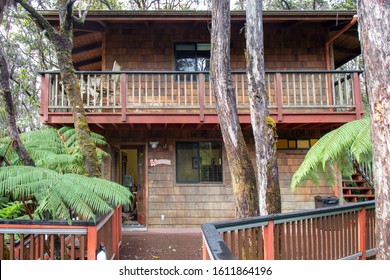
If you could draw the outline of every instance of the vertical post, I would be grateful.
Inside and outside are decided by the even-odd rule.
[[[366,209],[364,206],[358,213],[358,251],[362,253],[362,254],[363,255],[358,258],[364,260],[366,259],[366,222],[367,218],[366,213]]]
[[[353,72],[353,85],[354,93],[355,105],[356,115],[356,119],[361,119],[362,117],[363,110],[362,109],[362,100],[361,89],[360,85],[359,74],[355,72],[354,74]]]
[[[210,260],[210,256],[209,256],[206,243],[204,239],[204,238],[203,236],[202,245],[202,260]]]
[[[87,229],[87,260],[96,260],[97,241],[97,225],[93,226],[88,226]]]
[[[117,216],[118,220],[118,242],[120,248],[122,241],[122,207],[120,206],[118,206],[118,218]]]
[[[334,105],[333,102],[333,98],[332,94],[336,94],[335,93],[335,92],[333,93],[333,89],[332,78],[331,73],[327,73],[326,75],[326,79],[328,92],[328,106],[330,106]],[[334,111],[333,108],[328,109],[332,112]]]
[[[282,86],[282,82],[281,73],[276,73],[276,90],[277,106],[278,118],[278,122],[282,122],[283,117],[283,113],[282,109],[283,105]]]
[[[274,244],[274,221],[272,220],[271,219],[268,223],[268,225],[264,227],[264,260],[273,260],[275,259]]]
[[[127,88],[126,75],[127,74],[123,73],[121,75],[121,85],[120,89],[121,97],[121,112],[122,122],[126,122],[126,116],[127,98],[126,100]]]
[[[49,92],[49,74],[45,73],[47,74],[42,75],[41,78],[41,99],[40,110],[40,114],[43,115],[43,121],[46,122],[48,121],[48,112]],[[57,94],[59,93],[54,93]]]
[[[6,259],[5,258],[4,243],[4,234],[0,234],[0,260]],[[10,246],[10,252],[12,248]]]
[[[200,115],[200,122],[204,122],[205,101],[205,78],[203,73],[199,73],[198,76],[198,91],[199,97]]]
[[[118,234],[118,207],[115,206],[114,209],[114,213],[112,217],[112,236],[113,252],[115,255],[115,259],[119,260],[119,253]]]

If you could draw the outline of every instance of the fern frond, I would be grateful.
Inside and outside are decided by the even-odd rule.
[[[336,164],[339,171],[345,176],[349,176],[355,171],[351,161],[351,157],[359,162],[369,162],[371,159],[371,141],[369,132],[370,124],[370,120],[366,118],[350,122],[326,134],[310,149],[301,165],[294,175],[290,186],[293,190],[304,182],[310,180],[317,186],[321,178],[325,179],[327,183],[334,184],[336,177],[334,169],[334,164]]]
[[[86,220],[91,219],[95,219],[96,215],[102,215],[112,210],[112,206],[122,204],[126,205],[130,203],[132,195],[128,189],[118,184],[103,179],[86,177],[78,174],[60,174],[50,169],[38,167],[20,166],[9,166],[0,169],[0,194],[9,195],[22,198],[35,197],[39,205],[36,211],[41,212],[42,216],[47,210],[54,219],[65,219],[70,221],[70,210],[75,213],[81,218]]]

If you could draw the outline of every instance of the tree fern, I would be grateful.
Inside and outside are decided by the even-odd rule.
[[[31,132],[21,134],[21,139],[34,162],[37,167],[44,167],[55,170],[61,173],[73,173],[82,174],[84,173],[83,162],[83,158],[76,140],[74,128],[64,127],[60,129],[46,128]],[[9,137],[4,137],[0,139],[0,157],[4,157],[10,165],[20,165],[21,163],[17,155],[12,148],[12,144]],[[104,137],[96,133],[92,133],[92,139],[97,146],[98,161],[101,161],[103,157],[109,156],[109,154],[100,147],[107,146],[107,143]]]
[[[358,163],[370,163],[372,159],[371,152],[370,127],[370,120],[367,118],[362,119],[350,122],[326,134],[310,149],[301,165],[294,175],[290,187],[294,189],[305,181],[311,180],[316,186],[321,178],[330,184],[334,184],[336,179],[334,165],[336,165],[338,170],[344,175],[349,176],[354,173],[354,167],[352,163],[351,158]]]
[[[12,198],[26,199],[33,197],[37,200],[38,206],[35,212],[44,217],[48,215],[55,219],[63,219],[71,221],[71,213],[73,213],[83,220],[95,219],[97,215],[102,215],[112,210],[112,205],[128,205],[131,201],[132,194],[128,189],[118,184],[103,179],[86,177],[78,174],[61,174],[53,170],[39,167],[19,166],[9,166],[0,169],[0,196],[8,195]]]

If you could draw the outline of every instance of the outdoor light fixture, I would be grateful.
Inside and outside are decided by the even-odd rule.
[[[99,247],[96,252],[96,260],[107,260],[106,248],[105,247],[103,243],[101,243],[100,242]]]
[[[150,144],[152,149],[156,149],[159,143],[158,141],[151,141]]]

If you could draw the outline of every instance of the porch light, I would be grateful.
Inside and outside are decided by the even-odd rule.
[[[156,149],[159,143],[158,141],[151,141],[150,144],[152,149]]]

